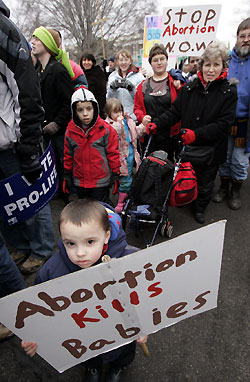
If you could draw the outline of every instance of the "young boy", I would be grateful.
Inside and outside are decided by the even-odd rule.
[[[68,193],[72,185],[76,186],[78,198],[90,197],[97,200],[105,202],[109,202],[109,188],[112,178],[118,180],[119,176],[120,159],[119,158],[118,139],[116,131],[106,122],[100,118],[98,104],[93,94],[85,88],[79,88],[73,95],[71,100],[73,117],[67,128],[64,144],[64,192]]]
[[[86,269],[94,265],[101,263],[103,255],[107,260],[107,254],[111,259],[122,257],[132,252],[125,248],[127,245],[125,233],[121,227],[121,220],[118,214],[107,205],[102,204],[97,201],[85,199],[79,199],[68,204],[61,213],[59,223],[61,238],[58,245],[59,251],[48,260],[37,274],[35,282],[40,283],[74,272],[81,269]],[[99,355],[83,363],[86,368],[87,381],[92,382],[99,382],[101,370],[103,364],[110,363],[110,369],[105,381],[121,381],[127,365],[131,363],[135,356],[136,341],[104,354]],[[22,341],[22,346],[28,355],[32,356],[36,353],[37,344],[34,342],[26,342]],[[146,343],[147,335],[136,340],[139,343]]]

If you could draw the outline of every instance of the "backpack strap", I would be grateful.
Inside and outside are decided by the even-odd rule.
[[[154,205],[158,206],[161,205],[162,201],[161,183],[161,175],[160,166],[156,166],[156,168],[154,172],[154,177],[155,201]]]
[[[141,191],[141,188],[142,184],[145,179],[146,174],[150,165],[150,161],[148,158],[144,158],[144,159],[136,175],[135,182],[133,182],[131,189],[131,193],[133,201],[134,200],[136,200]]]

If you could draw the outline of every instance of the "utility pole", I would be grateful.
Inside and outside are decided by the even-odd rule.
[[[106,59],[105,47],[104,45],[103,30],[103,26],[104,22],[108,20],[108,18],[103,18],[102,20],[101,16],[100,7],[100,2],[101,1],[97,0],[98,8],[98,19],[97,21],[92,23],[91,25],[100,25],[101,34],[102,48],[103,54],[103,58]]]

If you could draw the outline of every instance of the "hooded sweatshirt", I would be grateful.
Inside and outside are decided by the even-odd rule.
[[[66,172],[72,174],[73,182],[75,186],[86,188],[92,188],[105,187],[109,186],[111,175],[113,173],[119,173],[120,161],[119,157],[118,138],[116,131],[106,122],[99,117],[99,106],[93,94],[85,88],[80,88],[73,94],[71,103],[73,118],[66,129],[64,148],[64,168]],[[78,117],[75,111],[77,102],[91,102],[94,108],[94,116],[89,126],[82,126]]]
[[[228,78],[237,78],[239,81],[237,88],[238,99],[236,111],[236,118],[240,119],[249,117],[250,93],[250,55],[244,58],[239,57],[233,48],[231,55],[229,66]]]

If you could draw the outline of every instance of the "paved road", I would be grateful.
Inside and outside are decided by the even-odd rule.
[[[249,179],[245,184],[242,192],[243,206],[240,211],[231,211],[225,204],[212,204],[208,207],[206,224],[223,219],[227,219],[226,231],[219,296],[218,308],[182,321],[176,325],[162,330],[150,336],[148,343],[150,351],[150,357],[146,358],[138,346],[136,360],[129,368],[124,382],[138,381],[149,382],[250,382],[250,297],[250,265],[249,237],[250,225],[250,200],[249,196],[250,184]],[[0,343],[0,382],[24,382],[49,381],[76,382],[84,381],[82,366],[77,366],[63,373],[59,374],[37,355],[33,359],[29,359],[20,348],[20,340],[14,337],[6,341]],[[176,209],[170,207],[169,216],[174,226],[174,237],[200,227],[200,225],[194,221],[189,207]],[[64,205],[59,201],[52,201],[52,208],[56,233],[58,213]],[[128,243],[143,248],[143,241],[128,232]],[[152,228],[145,230],[148,238],[152,233]],[[164,240],[159,236],[157,236],[156,243]],[[28,278],[28,282],[32,283],[32,278]]]

